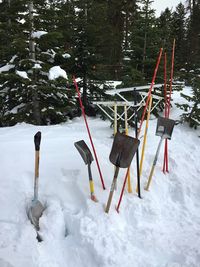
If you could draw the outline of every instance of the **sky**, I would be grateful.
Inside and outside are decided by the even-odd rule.
[[[161,12],[165,10],[165,8],[169,7],[170,9],[173,8],[173,11],[177,5],[181,2],[183,3],[186,1],[178,0],[154,0],[153,4],[152,2],[152,6],[156,11],[156,15],[159,16]]]

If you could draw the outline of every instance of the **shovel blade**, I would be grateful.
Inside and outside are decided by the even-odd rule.
[[[82,158],[86,165],[89,164],[91,164],[92,160],[93,162],[93,157],[91,152],[84,140],[80,140],[80,141],[74,143],[75,146],[79,152]]]
[[[33,203],[29,210],[28,216],[32,224],[35,226],[36,230],[39,230],[39,220],[42,215],[45,208],[43,206],[40,201],[35,201],[37,202]]]
[[[109,158],[111,162],[112,163],[117,167],[124,168],[128,168],[130,165],[136,151],[137,151],[140,141],[136,138],[131,137],[120,133],[117,133],[115,136],[112,147],[111,152]]]
[[[175,121],[174,120],[162,117],[158,117],[156,132],[156,135],[159,136],[163,137],[163,139],[171,139],[171,137],[175,123]]]

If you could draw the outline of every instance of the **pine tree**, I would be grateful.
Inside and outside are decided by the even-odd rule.
[[[141,75],[142,74],[145,79],[149,80],[152,76],[156,57],[159,50],[158,40],[157,33],[157,25],[155,15],[155,11],[150,7],[153,1],[145,0],[144,1],[140,1],[142,5],[141,5],[140,9],[137,14],[135,22],[134,20],[131,36],[131,47],[132,51],[131,60],[132,66],[134,69],[133,75],[137,73]]]
[[[105,44],[105,40],[98,34],[103,32],[103,25],[99,22],[102,22],[106,17],[99,16],[96,17],[99,7],[105,7],[98,2],[88,1],[78,1],[74,3],[74,7],[75,12],[73,20],[73,25],[74,29],[72,33],[71,40],[71,53],[72,51],[71,68],[70,73],[77,75],[75,76],[82,79],[77,83],[82,92],[82,101],[85,107],[86,115],[95,115],[95,110],[93,109],[91,101],[99,98],[104,94],[102,88],[104,84],[105,75],[104,77],[100,68],[103,64],[102,55],[102,51],[105,51],[102,43]]]
[[[200,25],[199,21],[200,13],[200,0],[193,0],[192,3],[191,7],[190,5],[191,12],[189,17],[188,30],[187,43],[188,41],[187,52],[187,58],[188,68],[192,68],[194,69],[199,67],[200,65]]]
[[[52,6],[50,6],[48,1],[34,1],[35,4],[33,8],[34,12],[30,12],[30,1],[21,1],[19,5],[15,5],[15,1],[11,1],[15,9],[14,11],[8,7],[7,11],[11,18],[15,16],[22,13],[21,10],[23,6],[23,24],[21,17],[15,20],[18,31],[17,38],[13,42],[15,46],[10,46],[12,49],[8,54],[12,60],[13,68],[7,73],[5,72],[1,73],[0,82],[2,84],[1,91],[4,94],[1,94],[4,112],[1,116],[1,125],[13,125],[18,122],[27,122],[37,124],[54,124],[66,120],[66,116],[75,103],[71,91],[66,91],[66,79],[60,78],[53,80],[49,80],[48,74],[51,67],[56,66],[58,55],[63,55],[64,49],[64,40],[56,25],[58,18],[55,13],[53,27],[50,23],[45,24],[44,10],[47,21],[50,20],[50,13],[52,16]],[[39,30],[47,33],[39,38],[34,34]],[[12,29],[15,25],[11,19]],[[9,63],[9,57],[5,60]],[[17,42],[21,45],[16,47]],[[23,29],[19,32],[20,27]],[[30,46],[26,46],[29,42]],[[34,15],[31,18],[30,14]],[[6,3],[2,2],[2,5]],[[20,38],[22,34],[23,38]]]
[[[171,34],[176,40],[176,46],[175,61],[176,69],[178,70],[181,68],[185,67],[185,63],[187,59],[186,56],[187,55],[186,52],[186,10],[183,4],[181,2],[176,8],[175,12],[173,12],[172,17],[172,23]]]
[[[200,124],[200,79],[199,74],[196,73],[196,74],[192,81],[192,94],[190,95],[180,94],[189,102],[185,104],[178,104],[176,105],[185,111],[186,112],[182,114],[182,121],[185,121],[189,123],[190,127],[192,127],[197,128]]]
[[[21,82],[21,77],[16,74],[15,62],[20,60],[28,55],[27,49],[27,35],[25,31],[24,18],[24,14],[26,10],[26,5],[25,1],[20,1],[12,0],[14,1],[5,0],[0,3],[1,14],[0,12],[0,35],[1,39],[0,50],[0,57],[3,63],[6,65],[3,72],[0,73],[0,85],[1,83],[0,92],[0,102],[1,106],[0,123],[1,126],[6,125],[10,125],[14,124],[14,119],[17,115],[17,109],[22,107],[22,103],[25,97],[24,94],[18,93],[25,90],[26,82],[24,83]]]
[[[173,22],[172,11],[168,8],[166,8],[161,14],[159,18],[158,19],[158,24],[159,36],[161,43],[161,47],[165,48],[166,51],[170,51],[173,42],[174,36],[172,33],[173,26]]]

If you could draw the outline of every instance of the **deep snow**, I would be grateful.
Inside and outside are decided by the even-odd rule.
[[[129,194],[125,191],[119,215],[115,210],[124,178],[125,170],[120,170],[118,181],[118,188],[114,195],[109,214],[104,213],[104,206],[107,201],[114,170],[113,166],[109,161],[109,155],[112,144],[112,130],[108,121],[88,118],[89,124],[107,190],[103,190],[95,162],[91,163],[95,188],[95,194],[100,202],[96,203],[90,201],[87,169],[79,154],[74,146],[74,142],[83,139],[91,147],[82,117],[60,125],[43,127],[24,124],[19,124],[13,127],[0,128],[0,156],[1,160],[0,183],[0,267],[108,267],[112,266],[119,267],[200,267],[200,162],[199,153],[200,145],[199,130],[192,130],[186,125],[177,125],[174,130],[172,139],[169,143],[169,164],[170,174],[162,174],[163,154],[163,146],[155,171],[149,193],[143,189],[148,177],[158,143],[160,139],[155,134],[157,120],[152,117],[149,124],[148,138],[142,177],[141,176],[142,199],[138,198],[136,193]],[[38,243],[35,231],[27,217],[27,208],[30,204],[33,194],[34,160],[34,147],[33,136],[39,129],[42,133],[40,160],[39,200],[47,207],[40,221],[40,234],[43,238],[43,242]],[[131,174],[132,188],[136,189],[136,170],[134,157],[131,167]],[[177,119],[181,112],[174,106],[172,110],[172,118]],[[179,93],[175,93],[173,99],[177,102],[181,101]],[[130,135],[133,136],[134,130],[130,130]]]

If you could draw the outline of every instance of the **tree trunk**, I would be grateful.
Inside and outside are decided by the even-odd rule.
[[[33,77],[34,77],[32,81],[33,83],[32,88],[32,92],[33,110],[33,115],[35,122],[37,125],[41,125],[41,120],[39,102],[37,88],[36,81],[37,83],[36,69],[33,68]],[[30,52],[30,59],[34,62],[36,61],[35,50],[35,45],[34,40],[32,35],[33,33],[34,24],[33,19],[33,1],[29,2],[29,16],[31,25],[30,36],[29,46]]]

